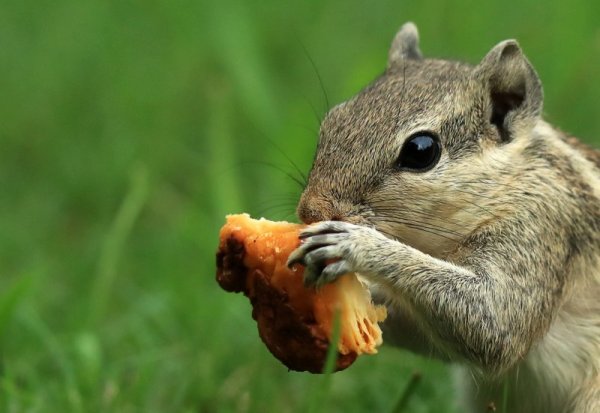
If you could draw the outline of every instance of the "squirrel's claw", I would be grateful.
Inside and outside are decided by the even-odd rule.
[[[288,256],[287,266],[290,267],[296,264],[308,265],[305,258],[308,254],[320,248],[336,244],[343,240],[347,237],[347,234],[326,234],[322,235],[314,235],[309,237],[308,235],[304,236],[301,245]]]
[[[334,281],[339,277],[345,274],[352,272],[352,268],[348,261],[344,260],[340,260],[326,266],[321,272],[320,277],[317,278],[315,282],[318,287]],[[305,285],[307,281],[305,276]]]
[[[350,263],[343,258],[346,252],[343,246],[350,236],[350,231],[358,226],[339,221],[326,221],[310,226],[300,233],[302,243],[289,257],[287,262],[288,268],[299,263],[306,267],[304,274],[304,282],[305,286],[315,285],[319,287],[334,280],[341,275],[352,271]]]

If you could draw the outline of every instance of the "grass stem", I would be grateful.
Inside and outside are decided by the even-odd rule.
[[[133,169],[130,178],[130,187],[116,215],[105,239],[98,264],[96,277],[93,283],[89,317],[90,325],[95,325],[104,315],[111,292],[117,273],[117,267],[120,256],[125,246],[126,241],[131,232],[136,219],[139,215],[146,200],[148,192],[148,172],[144,165],[139,165]]]
[[[317,381],[309,407],[309,413],[316,413],[320,411],[327,411],[324,407],[325,399],[331,386],[332,376],[335,371],[335,368],[338,355],[338,350],[341,333],[341,313],[338,309],[334,314],[331,338],[323,370],[323,376]]]
[[[399,413],[404,412],[407,405],[410,399],[414,393],[421,379],[421,372],[414,372],[411,377],[408,383],[404,389],[400,397],[394,407],[391,413]]]

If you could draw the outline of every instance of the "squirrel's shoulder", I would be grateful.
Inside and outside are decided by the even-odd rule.
[[[558,130],[559,137],[566,143],[573,148],[579,152],[585,158],[594,164],[598,168],[600,169],[600,150],[589,145],[583,142],[578,138],[576,137]]]
[[[533,138],[526,147],[528,154],[533,157],[547,159],[550,165],[559,167],[563,163],[550,161],[553,159],[561,158],[573,167],[578,166],[574,169],[590,171],[600,179],[600,150],[588,144],[583,142],[578,138],[544,121],[540,121],[534,131]]]

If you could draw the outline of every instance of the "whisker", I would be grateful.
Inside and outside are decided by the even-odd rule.
[[[285,205],[277,205],[269,207],[260,209],[257,211],[257,215],[262,216],[272,215],[276,215],[282,213],[286,213],[289,215],[293,215],[294,213],[294,208],[290,208],[289,206]]]
[[[268,202],[272,200],[280,200],[292,202],[296,203],[298,200],[298,194],[296,193],[286,193],[284,194],[278,194],[270,195],[268,200],[265,200]]]
[[[465,202],[475,207],[480,209],[490,215],[496,218],[498,218],[498,216],[486,208],[469,200],[463,199],[462,202]],[[455,191],[471,195],[476,196],[477,194],[467,191],[459,190],[455,190]],[[492,199],[491,198],[482,196],[479,196],[488,199]]]
[[[322,115],[320,115],[315,106],[309,98],[304,94],[302,94],[302,96],[304,100],[310,107],[317,124],[318,125],[320,125],[322,121]],[[314,130],[310,130],[314,135]]]
[[[386,213],[396,214],[401,211],[408,215],[408,214],[428,218],[434,221],[442,222],[446,222],[456,226],[464,226],[464,221],[455,219],[451,217],[445,217],[442,219],[438,213],[431,212],[405,205],[395,208],[388,203],[396,201],[393,198],[380,203],[371,203],[371,207],[376,210],[377,213]],[[399,201],[403,201],[403,199],[396,199]],[[439,203],[440,205],[444,206],[444,203]],[[384,205],[383,207],[379,205]]]
[[[414,229],[434,235],[451,241],[456,242],[459,240],[454,238],[453,237],[442,234],[432,229],[427,228],[419,226],[413,223],[410,223],[406,222],[402,224],[409,228]],[[380,222],[387,223],[387,224],[394,223],[396,223],[394,221],[380,220]]]
[[[282,208],[282,207],[295,209],[296,205],[295,203],[287,202],[269,203],[271,202],[263,202],[258,205],[255,206],[258,208],[263,209]]]
[[[298,36],[297,39],[300,44],[303,51],[305,55],[309,61],[313,69],[318,80],[318,82],[325,99],[326,107],[325,113],[331,108],[330,103],[328,95],[324,85],[324,83],[319,71],[315,63],[307,49]]]
[[[473,206],[478,209],[482,210],[484,212],[489,216],[498,217],[498,216],[485,207],[467,199],[462,199],[461,201]],[[465,190],[453,188],[452,191],[467,194],[477,198],[481,198],[489,200],[494,200],[494,198],[483,195],[473,192]],[[379,201],[370,201],[373,206],[378,205],[378,202],[382,204],[388,204],[395,201],[404,201],[405,203],[405,198],[397,197]],[[401,208],[410,210],[410,206],[405,205],[401,205]],[[440,205],[444,205],[444,202],[436,202]],[[418,212],[422,212],[416,209],[410,211]],[[437,218],[434,213],[430,216]],[[428,202],[432,202],[431,198]]]
[[[456,241],[464,237],[464,234],[459,233],[445,228],[428,225],[422,222],[418,221],[405,220],[401,218],[387,216],[385,215],[380,215],[374,218],[380,221],[388,223],[397,224],[403,225],[407,227],[420,230],[449,239],[449,240]],[[457,238],[452,238],[451,236],[455,236]]]
[[[282,170],[282,168],[274,165],[268,162],[264,162],[263,164],[271,166],[278,170],[282,172],[287,176],[291,178],[294,182],[299,183],[303,190],[307,183],[307,177],[298,166],[283,150],[256,125],[251,123],[250,126],[254,131],[257,135],[263,139],[273,147],[291,164],[295,171],[299,174],[300,178],[295,177],[291,176],[292,174],[287,171]],[[259,163],[263,161],[242,161],[248,163]]]
[[[423,221],[419,220],[418,214],[412,214],[409,216],[404,215],[400,216],[396,215],[394,210],[387,211],[377,211],[380,212],[378,216],[388,217],[392,219],[398,220],[402,222],[416,222],[428,227],[436,229],[441,229],[451,234],[460,236],[464,236],[464,234],[455,231],[449,228],[444,226],[445,221],[437,219],[437,224],[433,221]],[[456,225],[460,225],[460,222],[456,221]]]
[[[431,219],[437,221],[443,222],[447,222],[451,223],[455,225],[462,225],[463,221],[458,220],[451,217],[441,219],[439,214],[432,212],[426,211],[419,209],[412,209],[411,207],[407,207],[403,205],[401,208],[402,212],[406,213],[408,215],[413,215],[420,216]],[[384,207],[379,206],[376,204],[371,205],[373,206],[377,213],[398,213],[401,207],[395,208],[391,206],[387,205]]]
[[[271,139],[267,138],[269,143],[290,163],[295,170],[300,176],[300,179],[303,184],[303,189],[307,184],[307,177],[305,174],[291,158]]]
[[[278,165],[269,162],[263,161],[259,161],[245,160],[247,161],[243,161],[243,163],[248,164],[253,164],[272,167],[273,168],[278,171],[282,173],[290,179],[300,186],[301,189],[304,189],[305,185],[305,183]]]

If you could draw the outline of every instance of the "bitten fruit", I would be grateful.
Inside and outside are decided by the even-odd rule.
[[[217,281],[224,290],[232,292],[243,292],[250,300],[253,307],[252,316],[257,322],[260,337],[274,356],[290,369],[315,373],[322,372],[331,338],[335,313],[340,310],[340,335],[336,370],[343,370],[352,364],[359,354],[375,354],[382,341],[382,335],[378,323],[386,318],[386,308],[372,303],[369,291],[355,274],[347,274],[317,290],[303,285],[303,267],[297,264],[290,269],[286,266],[288,256],[300,244],[299,233],[304,226],[293,223],[251,219],[247,214],[227,215],[227,221],[220,231],[220,242],[217,254]]]

